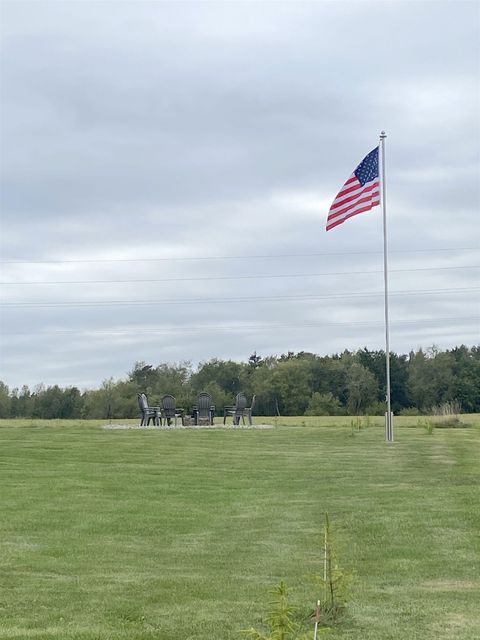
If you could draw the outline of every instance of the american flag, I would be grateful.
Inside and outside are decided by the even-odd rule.
[[[341,224],[351,217],[363,212],[367,211],[380,204],[379,150],[378,146],[365,157],[345,183],[337,195],[330,209],[327,220],[326,229],[327,231]]]

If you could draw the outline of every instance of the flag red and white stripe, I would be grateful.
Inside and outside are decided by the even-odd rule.
[[[343,186],[337,195],[328,213],[326,228],[327,231],[343,223],[349,218],[361,213],[367,211],[380,204],[380,179],[378,169],[378,147],[367,156],[348,179]]]

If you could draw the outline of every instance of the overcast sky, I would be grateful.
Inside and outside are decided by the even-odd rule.
[[[386,147],[391,349],[399,354],[434,344],[442,349],[479,343],[479,221],[480,5],[477,1],[349,2],[54,2],[1,1],[1,379],[11,387],[41,383],[95,387],[108,377],[124,378],[137,360],[153,364],[190,360],[194,366],[213,357],[245,361],[255,351],[261,356],[301,350],[327,355],[347,349],[384,349],[382,214],[379,206],[326,233],[326,216],[334,196],[364,156],[377,145],[381,129],[387,132]]]

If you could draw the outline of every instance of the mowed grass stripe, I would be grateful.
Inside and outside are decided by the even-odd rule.
[[[452,638],[471,639],[479,637],[478,535],[479,429],[436,430],[431,437],[422,429],[398,428],[394,445],[385,444],[382,429],[371,427],[351,436],[350,426],[303,426],[296,425],[267,430],[221,430],[119,431],[80,426],[1,427],[3,444],[0,469],[2,517],[1,548],[0,638],[186,638],[227,640],[240,637],[238,630],[259,623],[269,601],[268,588],[283,578],[292,587],[294,600],[307,611],[318,595],[305,576],[321,569],[322,513],[329,511],[335,530],[342,563],[357,573],[349,615],[330,636],[334,638]]]

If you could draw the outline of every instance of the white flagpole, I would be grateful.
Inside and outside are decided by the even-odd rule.
[[[386,440],[393,443],[393,420],[391,410],[390,362],[389,326],[388,289],[388,265],[386,207],[386,183],[385,160],[385,142],[386,134],[383,130],[380,135],[381,157],[381,164],[382,170],[381,174],[382,190],[383,235],[384,245],[384,295],[385,317],[385,331],[386,353],[386,398],[387,410],[385,415],[386,419]]]

